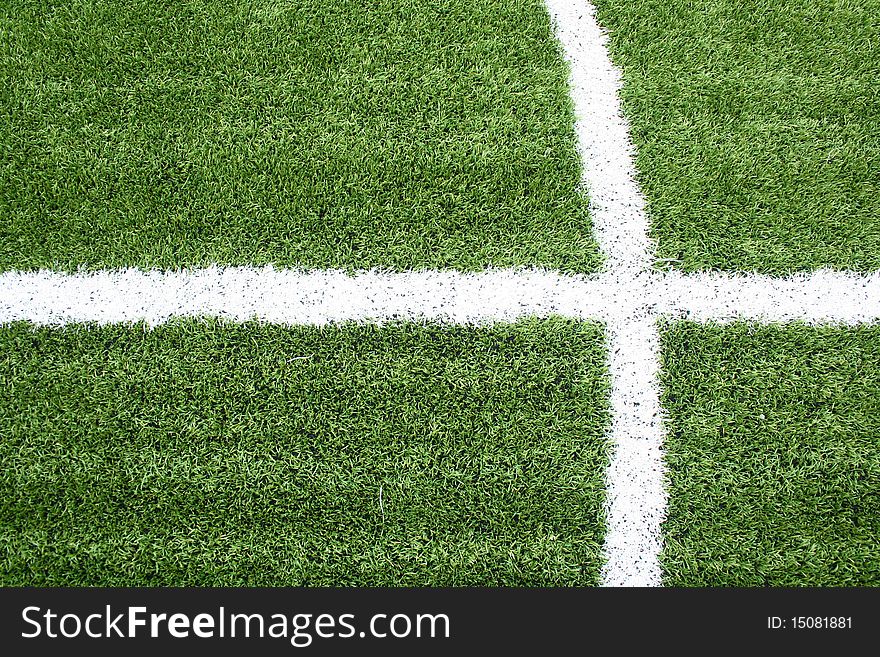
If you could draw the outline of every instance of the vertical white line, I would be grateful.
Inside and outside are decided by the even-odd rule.
[[[659,586],[661,582],[659,558],[662,545],[660,526],[665,517],[666,501],[662,448],[664,435],[658,382],[659,366],[659,335],[655,318],[650,316],[609,320],[609,369],[612,382],[611,398],[613,451],[606,477],[606,494],[607,524],[604,550],[606,559],[601,579],[605,586]]]
[[[602,581],[607,586],[635,586],[660,585],[661,524],[665,516],[666,502],[662,450],[664,437],[659,400],[659,340],[656,324],[656,311],[648,302],[658,278],[651,271],[654,251],[644,201],[635,178],[634,151],[620,106],[621,73],[611,62],[606,45],[607,37],[597,22],[594,8],[584,0],[545,0],[570,68],[570,88],[576,116],[576,130],[583,166],[583,181],[590,196],[590,207],[595,236],[607,260],[603,280],[619,293],[620,303],[606,309],[609,338],[608,365],[611,379],[612,439],[613,451],[607,474],[605,558]]]
[[[633,275],[650,270],[653,261],[654,247],[649,235],[649,225],[645,210],[645,202],[635,179],[634,151],[629,134],[629,126],[621,112],[619,94],[622,79],[620,70],[611,62],[606,45],[607,37],[598,24],[593,6],[585,0],[545,0],[570,67],[570,90],[576,117],[576,129],[583,166],[583,181],[590,197],[591,218],[596,238],[607,259],[607,270],[617,276]]]

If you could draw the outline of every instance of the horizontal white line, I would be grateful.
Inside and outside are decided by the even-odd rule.
[[[62,324],[72,322],[114,323],[143,321],[153,326],[176,317],[215,316],[238,321],[257,319],[272,323],[316,325],[342,321],[381,322],[393,320],[433,320],[465,324],[492,321],[513,321],[526,315],[600,316],[602,301],[595,284],[541,270],[492,270],[473,274],[445,271],[390,273],[366,271],[350,275],[338,270],[316,271],[279,270],[271,267],[216,267],[203,269],[165,272],[133,269],[64,275],[45,271],[29,273],[6,272],[0,275],[0,322],[25,320],[40,324]]]
[[[567,275],[539,269],[493,269],[473,274],[450,271],[390,272],[365,272],[279,270],[271,267],[215,267],[175,271],[109,270],[68,274],[45,271],[0,273],[0,323],[23,321],[52,325],[79,322],[109,323],[144,322],[152,326],[177,317],[215,316],[236,321],[255,319],[272,323],[318,325],[342,321],[383,322],[394,320],[426,320],[466,324],[513,321],[524,316],[559,316],[615,322],[641,317],[669,316],[702,322],[744,319],[765,322],[858,323],[880,321],[880,272],[864,275],[826,270],[780,278],[756,275],[656,273],[620,279],[609,273],[596,276]]]
[[[823,269],[814,272],[794,275],[782,278],[754,274],[702,273],[686,275],[678,272],[667,274],[661,278],[663,289],[658,293],[665,301],[661,312],[700,322],[736,320],[740,319],[764,322],[791,322],[853,324],[874,322],[880,319],[880,272],[861,274]]]

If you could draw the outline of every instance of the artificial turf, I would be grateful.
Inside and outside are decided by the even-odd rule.
[[[536,265],[572,271],[594,271],[600,263],[582,190],[566,68],[542,3],[536,0],[377,0],[234,0],[228,3],[203,0],[0,0],[0,269],[203,266],[215,263],[316,267],[406,269]]]
[[[663,402],[668,414],[666,449],[670,496],[662,559],[666,585],[684,586],[880,586],[880,326],[834,327],[731,325],[700,325],[684,322],[669,326],[663,337]]]
[[[149,329],[141,325],[39,327],[18,322],[0,330],[0,585],[589,585],[597,583],[602,539],[607,412],[603,329],[597,324],[551,319],[485,327],[397,324],[381,326],[288,327],[189,320]]]
[[[880,0],[596,0],[602,24],[609,29],[611,54],[624,73],[623,103],[638,151],[637,164],[661,258],[670,259],[683,270],[727,269],[779,274],[822,267],[864,271],[880,269],[880,103]]]

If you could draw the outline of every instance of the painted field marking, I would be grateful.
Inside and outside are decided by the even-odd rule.
[[[757,321],[855,324],[880,321],[880,272],[864,276],[825,270],[782,278],[743,274],[658,272],[652,268],[654,259],[644,201],[634,176],[633,150],[619,104],[620,72],[612,65],[592,6],[583,0],[546,0],[571,69],[571,90],[577,116],[576,125],[597,240],[606,257],[606,270],[595,276],[574,276],[538,269],[494,269],[470,274],[451,271],[363,272],[277,270],[271,267],[221,267],[176,271],[111,270],[65,274],[47,271],[0,273],[0,325],[18,320],[46,326],[82,322],[159,324],[177,317],[215,316],[237,321],[256,319],[272,323],[317,325],[346,321],[379,323],[405,320],[481,324],[512,321],[524,316],[559,316],[603,321],[608,325],[613,454],[606,478],[608,493],[603,583],[609,586],[660,585],[661,526],[667,502],[663,464],[663,421],[658,383],[659,359],[658,320],[664,317],[704,322],[743,319]]]
[[[589,192],[596,239],[607,259],[603,280],[620,298],[620,306],[605,313],[610,341],[608,363],[612,384],[611,398],[613,413],[611,435],[614,451],[606,478],[607,527],[603,583],[609,586],[660,585],[661,526],[668,506],[663,461],[664,430],[658,378],[660,357],[658,320],[662,315],[681,316],[700,321],[724,320],[736,317],[765,321],[845,322],[874,321],[880,318],[880,276],[863,277],[826,271],[783,279],[744,275],[659,273],[653,269],[655,248],[650,239],[645,200],[637,183],[629,127],[621,111],[619,96],[623,74],[611,62],[605,34],[597,22],[594,7],[586,0],[545,0],[570,68],[570,90],[576,113],[576,129],[583,166],[583,182]]]
[[[666,506],[662,452],[664,438],[658,385],[659,347],[658,318],[687,318],[699,322],[744,319],[760,321],[854,324],[880,320],[880,273],[864,276],[825,270],[786,278],[724,274],[647,273],[619,276],[610,270],[596,276],[569,276],[537,269],[497,269],[471,274],[448,271],[407,272],[403,273],[277,270],[270,267],[218,267],[170,272],[131,269],[64,274],[46,271],[0,273],[0,324],[21,320],[44,325],[89,322],[102,324],[140,322],[156,325],[177,317],[216,316],[239,322],[255,318],[269,323],[319,325],[336,322],[436,321],[463,324],[507,322],[528,316],[557,316],[605,321],[609,337],[608,365],[612,382],[611,392],[613,457],[607,473],[607,524],[603,581],[607,585],[660,585],[660,529]]]
[[[623,326],[648,318],[668,317],[703,322],[753,321],[858,324],[880,320],[880,272],[864,275],[825,270],[783,278],[752,275],[655,273],[647,290],[605,274],[589,276],[566,275],[539,269],[491,269],[477,273],[446,271],[385,272],[367,271],[350,274],[336,270],[300,271],[267,267],[214,267],[182,271],[104,270],[68,274],[43,270],[30,272],[9,271],[0,273],[0,324],[24,320],[41,326],[88,322],[100,324],[144,322],[154,326],[178,317],[216,316],[234,321],[258,320],[286,325],[321,325],[338,322],[434,321],[459,324],[488,324],[513,321],[526,316],[546,317],[554,315],[577,319],[593,319]]]

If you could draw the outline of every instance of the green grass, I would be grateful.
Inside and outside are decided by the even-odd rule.
[[[611,31],[612,58],[624,69],[623,101],[638,151],[637,164],[661,258],[679,259],[682,270],[730,269],[779,274],[823,266],[864,271],[880,269],[880,102],[880,0],[597,0],[601,22]]]
[[[854,328],[736,325],[726,326],[677,323],[664,332],[663,403],[669,415],[666,449],[671,487],[662,561],[666,584],[681,586],[880,586],[880,326]]]
[[[603,333],[600,325],[553,319],[479,328],[411,324],[314,328],[184,321],[149,330],[142,326],[39,328],[17,323],[0,331],[0,585],[588,585],[597,583],[603,534],[607,412]]]
[[[376,0],[232,0],[100,0],[94,1],[0,0],[0,269],[200,266],[215,263],[317,267],[409,269],[452,267],[471,271],[493,266],[539,265],[573,271],[594,271],[600,263],[583,193],[564,63],[540,0]]]

